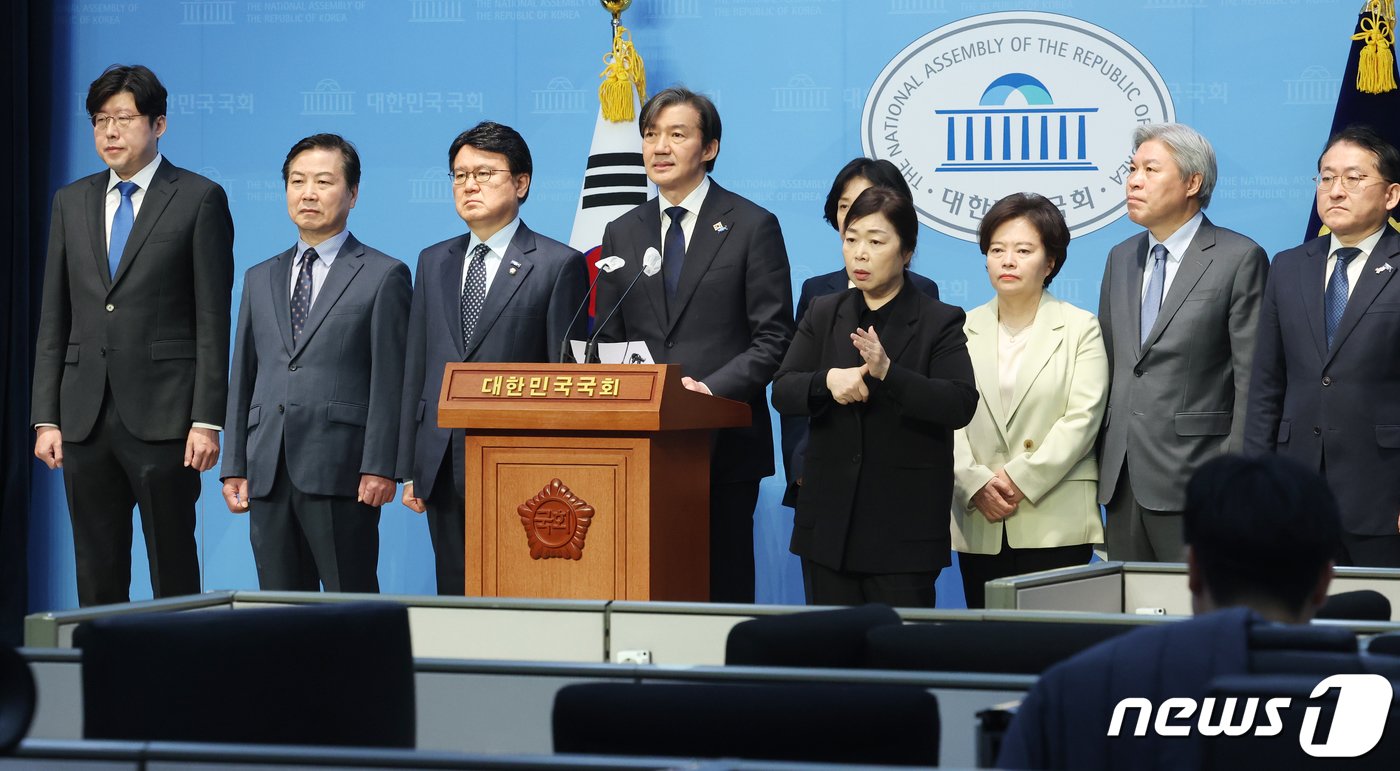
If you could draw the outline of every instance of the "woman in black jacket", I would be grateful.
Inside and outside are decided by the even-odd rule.
[[[971,421],[978,399],[963,331],[964,312],[923,295],[910,283],[907,271],[917,240],[917,218],[911,200],[887,188],[873,187],[860,194],[845,215],[843,253],[853,289],[814,299],[774,380],[774,406],[785,415],[809,415],[811,428],[803,482],[797,501],[791,550],[803,559],[809,601],[815,605],[879,602],[905,607],[934,606],[936,574],[950,562],[949,508],[951,499],[953,431]]]

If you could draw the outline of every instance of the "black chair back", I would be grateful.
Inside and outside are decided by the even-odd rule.
[[[1336,620],[1391,621],[1391,605],[1386,596],[1373,590],[1357,590],[1330,595],[1314,616],[1319,619]]]
[[[415,697],[413,664],[406,607],[388,603],[352,603],[255,610],[216,610],[109,617],[84,624],[75,631],[74,644],[83,649],[84,738],[145,741],[253,743],[412,748],[415,744]]]
[[[36,704],[36,689],[34,679],[26,661],[13,649],[0,644],[0,756],[9,754],[26,736],[33,717]]]
[[[873,629],[868,633],[866,667],[883,669],[1020,674],[1040,674],[1048,667],[1099,643],[1137,628],[1130,625],[1089,623],[981,620],[977,621],[908,625]]]
[[[940,727],[936,696],[918,686],[799,684],[672,684],[590,683],[566,686],[557,693],[553,713],[554,752],[619,755],[930,766],[938,763]]]
[[[859,668],[864,658],[867,632],[875,628],[900,625],[903,621],[891,607],[881,604],[870,604],[857,607],[754,618],[735,625],[727,637],[725,661],[727,665],[800,667],[813,668]]]

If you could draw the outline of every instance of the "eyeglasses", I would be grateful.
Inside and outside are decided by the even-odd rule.
[[[1317,189],[1323,191],[1331,190],[1335,182],[1339,182],[1345,191],[1354,192],[1359,188],[1363,180],[1367,179],[1370,175],[1353,174],[1341,175],[1324,174],[1313,178],[1317,185]]]
[[[493,176],[499,173],[506,174],[510,174],[511,170],[497,169],[480,169],[469,172],[465,171],[455,171],[452,175],[452,184],[457,187],[466,186],[468,179],[473,179],[477,184],[482,185],[489,183]]]
[[[141,114],[127,114],[109,115],[101,113],[90,116],[94,129],[103,129],[107,128],[110,122],[114,122],[119,129],[124,130],[129,128],[133,120],[139,117],[145,117]]]

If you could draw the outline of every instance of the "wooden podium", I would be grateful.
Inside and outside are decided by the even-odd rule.
[[[678,365],[462,364],[445,368],[438,424],[466,430],[465,582],[467,595],[591,599],[704,601],[709,592],[709,466],[711,429],[749,426],[752,412],[747,404],[685,390]]]

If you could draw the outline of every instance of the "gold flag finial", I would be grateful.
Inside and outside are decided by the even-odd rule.
[[[630,7],[632,0],[600,0],[601,5],[612,15],[613,38],[611,51],[604,56],[605,70],[599,75],[604,79],[599,88],[599,98],[604,119],[614,122],[628,122],[635,119],[635,108],[632,96],[634,87],[639,101],[646,101],[645,73],[643,61],[632,43],[630,32],[620,24],[621,13]]]
[[[1394,0],[1368,0],[1362,11],[1360,31],[1352,36],[1352,40],[1363,40],[1364,44],[1359,56],[1356,86],[1358,91],[1370,94],[1385,93],[1396,89],[1394,46],[1394,28],[1396,20]]]

